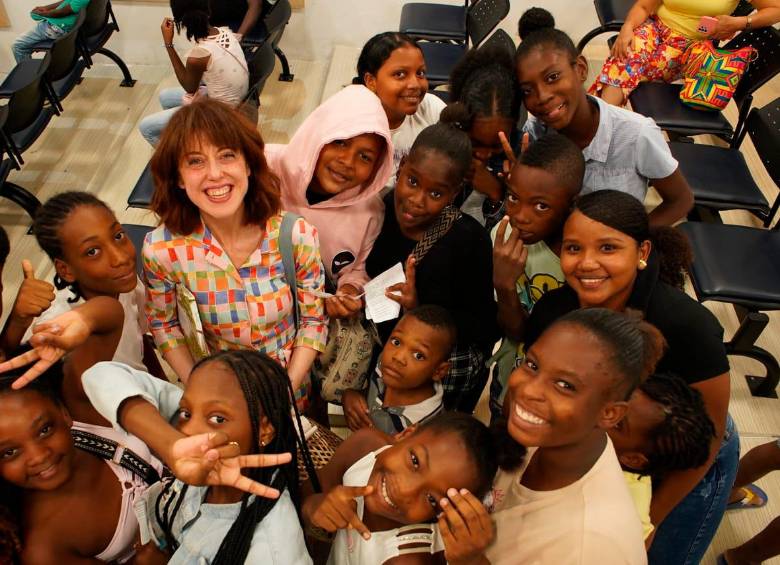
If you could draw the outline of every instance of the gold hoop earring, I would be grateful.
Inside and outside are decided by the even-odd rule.
[[[644,270],[647,266],[647,261],[643,259],[640,259],[639,262],[639,270]]]

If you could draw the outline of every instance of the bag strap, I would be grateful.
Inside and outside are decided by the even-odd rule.
[[[110,439],[83,430],[71,429],[71,433],[76,447],[93,454],[105,460],[110,460],[138,476],[149,485],[160,481],[160,475],[146,460],[128,448]]]
[[[292,291],[293,310],[296,329],[299,327],[299,309],[297,291],[297,281],[293,249],[292,234],[292,230],[295,223],[301,216],[290,212],[284,212],[280,229],[278,244],[282,259],[285,274],[285,278]]]
[[[446,234],[452,226],[461,216],[461,210],[451,205],[444,208],[432,225],[428,228],[413,249],[412,254],[418,264],[424,257],[434,244]]]
[[[297,291],[297,282],[292,239],[292,230],[295,223],[301,216],[290,212],[284,212],[278,242],[279,249],[281,254],[286,280],[291,289],[296,330],[299,326],[299,315]],[[288,379],[288,384],[298,431],[297,435],[302,458],[312,484],[314,492],[319,493],[323,491],[310,453],[307,446],[300,415],[295,400],[295,394]]]

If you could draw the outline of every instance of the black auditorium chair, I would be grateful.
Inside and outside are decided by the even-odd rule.
[[[36,51],[48,50],[51,54],[50,64],[45,76],[45,83],[49,93],[49,97],[58,115],[63,110],[61,102],[80,81],[87,64],[82,52],[78,45],[78,35],[86,17],[86,10],[81,10],[76,23],[70,31],[57,39],[37,44]]]
[[[48,92],[45,82],[45,76],[51,60],[51,54],[47,52],[42,59],[26,59],[15,66],[0,86],[0,100],[7,100],[5,107],[6,116],[2,128],[2,141],[7,147],[10,159],[1,161],[0,176],[3,180],[1,195],[17,203],[33,218],[40,204],[39,200],[27,190],[6,180],[11,167],[19,169],[24,162],[22,155],[38,138],[45,129],[55,112],[52,106],[46,104]]]
[[[774,77],[780,70],[780,31],[772,27],[765,27],[741,33],[725,45],[724,49],[737,49],[751,44],[757,51],[757,58],[750,63],[735,92],[733,99],[738,109],[738,124],[733,128],[721,112],[705,111],[690,107],[682,103],[678,97],[683,85],[657,82],[648,82],[640,84],[628,97],[634,111],[654,119],[660,127],[670,133],[670,137],[712,134],[729,141],[738,136],[751,107],[754,92]]]
[[[273,71],[275,64],[275,55],[273,46],[269,41],[258,46],[253,47],[247,51],[247,63],[249,71],[249,90],[243,101],[244,102],[259,108],[259,98],[264,88],[267,79]]]
[[[139,277],[141,277],[143,273],[142,250],[144,239],[148,232],[155,228],[152,226],[133,224],[122,224],[122,226],[135,248],[136,254],[136,270]]]
[[[765,228],[771,224],[780,203],[780,197],[776,197],[771,206],[751,174],[743,153],[739,149],[746,135],[750,137],[758,155],[775,183],[780,187],[780,98],[762,108],[754,108],[750,111],[739,136],[734,138],[729,148],[682,142],[673,142],[669,144],[672,154],[678,161],[682,172],[692,189],[697,208],[693,212],[698,212],[700,207],[715,211],[740,209],[749,211],[762,220]]]
[[[119,86],[128,87],[133,87],[136,81],[132,76],[126,64],[118,55],[104,46],[113,34],[120,30],[115,16],[113,12],[110,0],[90,0],[86,10],[86,19],[81,29],[80,38],[88,68],[92,66],[92,56],[96,54],[104,55],[113,61],[120,69],[123,75],[123,79]]]
[[[517,48],[511,36],[507,32],[502,29],[497,29],[491,36],[480,45],[479,49],[491,49],[495,48],[502,49],[514,57]]]
[[[509,12],[510,5],[508,0],[479,0],[468,7],[467,20],[468,38],[472,48],[476,48],[493,31]],[[422,42],[420,45],[426,65],[426,73],[429,83],[433,87],[447,83],[452,69],[463,56],[468,48],[468,45],[451,44],[435,42]]]
[[[581,53],[585,46],[593,39],[601,34],[609,32],[618,32],[621,28],[630,9],[636,0],[594,0],[594,5],[600,25],[584,35],[577,45],[577,50]]]
[[[149,209],[150,204],[154,189],[154,184],[149,162],[147,164],[129,196],[127,201],[128,207]]]
[[[284,53],[278,45],[292,13],[292,8],[289,0],[279,0],[271,8],[259,23],[242,40],[245,50],[258,47],[267,42],[271,43],[274,52],[279,59],[282,66],[282,71],[279,76],[279,81],[292,82],[294,77],[290,69],[289,63]]]
[[[776,225],[773,229],[764,229],[704,222],[685,222],[679,228],[687,235],[694,253],[695,259],[690,271],[690,277],[697,296],[701,302],[711,300],[733,304],[741,325],[730,341],[725,344],[728,354],[749,357],[762,363],[766,370],[766,376],[746,376],[750,389],[754,396],[777,398],[776,389],[780,375],[780,367],[774,355],[754,344],[770,320],[765,312],[780,310],[780,234]]]
[[[401,13],[399,31],[417,39],[422,39],[430,41],[442,41],[463,44],[467,42],[467,12],[470,0],[465,0],[461,5],[451,5],[423,2],[411,2],[404,4]]]

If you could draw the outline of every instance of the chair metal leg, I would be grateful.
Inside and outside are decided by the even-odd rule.
[[[294,76],[291,72],[288,61],[285,55],[281,49],[277,46],[273,46],[274,52],[280,61],[282,65],[282,71],[279,76],[278,81],[291,82],[294,80]]]
[[[725,344],[728,354],[748,357],[762,363],[766,369],[766,376],[760,376],[746,375],[746,380],[753,396],[768,398],[778,398],[776,389],[780,379],[780,365],[771,353],[755,345],[756,341],[769,322],[769,318],[765,313],[749,311],[742,307],[735,305],[735,310],[740,321],[740,326],[731,340]]]
[[[34,218],[37,211],[41,205],[40,201],[31,193],[22,187],[13,183],[6,181],[0,187],[0,196],[7,198],[17,204],[25,210],[31,218]]]
[[[600,26],[590,31],[579,41],[577,45],[577,49],[578,53],[582,53],[585,46],[593,39],[599,35],[606,32],[611,31],[611,28],[606,26]]]
[[[110,58],[119,67],[123,74],[124,79],[120,84],[121,87],[133,87],[137,80],[133,78],[125,62],[116,54],[110,50],[102,47],[95,52]]]

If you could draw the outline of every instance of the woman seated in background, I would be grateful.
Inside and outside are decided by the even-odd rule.
[[[158,94],[163,111],[145,117],[139,124],[139,129],[144,138],[153,146],[157,145],[162,131],[172,116],[182,105],[190,103],[203,95],[237,107],[248,92],[249,74],[246,60],[238,39],[228,28],[220,28],[210,25],[208,0],[170,0],[173,19],[165,17],[161,27],[164,44],[180,86],[164,89]],[[197,45],[190,50],[183,63],[173,45],[174,27],[179,34],[183,25],[188,39]]]
[[[780,0],[749,0],[758,11],[748,16],[733,17],[729,15],[737,8],[740,0],[637,0],[629,12],[607,59],[589,92],[614,105],[624,105],[630,93],[643,81],[672,82],[681,78],[683,70],[682,59],[685,52],[693,42],[705,39],[725,40],[742,31],[773,25],[780,20]],[[717,23],[709,33],[699,31],[700,19],[705,16],[717,18]]]
[[[150,208],[159,216],[161,225],[147,235],[142,253],[147,284],[147,314],[156,345],[181,380],[186,382],[195,361],[187,345],[177,309],[177,285],[182,285],[193,294],[209,352],[232,349],[255,349],[268,354],[286,368],[295,390],[303,388],[316,353],[324,349],[327,330],[322,299],[315,293],[323,291],[324,278],[316,229],[299,217],[292,226],[291,241],[296,273],[285,273],[280,247],[280,232],[284,213],[280,212],[279,179],[269,170],[263,152],[264,144],[255,126],[239,113],[220,102],[205,100],[183,108],[171,119],[171,127],[165,130],[150,165],[156,185]],[[296,329],[292,291],[297,293],[299,324]]]

